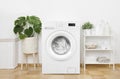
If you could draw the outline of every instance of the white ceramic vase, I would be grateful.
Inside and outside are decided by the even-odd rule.
[[[91,29],[85,29],[84,32],[84,34],[88,36],[91,35]]]

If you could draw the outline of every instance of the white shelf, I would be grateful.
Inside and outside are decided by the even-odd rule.
[[[86,64],[113,64],[113,71],[114,69],[114,64],[113,57],[114,59],[113,49],[111,49],[112,47],[112,35],[85,35],[84,38],[84,71],[86,68]],[[110,61],[108,62],[99,62],[95,59],[97,59],[97,57],[101,57],[104,56],[110,59]],[[97,45],[98,47],[94,49],[87,49],[86,47],[86,43],[92,43],[90,44],[94,43],[92,44],[97,43]],[[107,49],[103,49],[101,48],[106,48],[107,46]]]

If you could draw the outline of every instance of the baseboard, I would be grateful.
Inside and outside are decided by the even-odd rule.
[[[86,64],[89,65],[109,65],[107,64]],[[40,63],[36,65],[39,67],[41,67],[43,65]],[[30,63],[27,65],[32,66],[35,64]],[[120,64],[115,64],[115,66],[120,66]],[[83,67],[84,65],[85,64],[81,64],[79,65]],[[22,65],[19,63],[18,66],[19,67]],[[25,65],[27,64],[22,64]]]
[[[19,67],[21,67],[21,66],[20,62],[14,69],[0,69],[1,70],[15,70]],[[93,66],[104,65],[109,65],[107,64],[86,64],[89,66]],[[34,66],[34,64],[30,63],[26,65],[30,65],[28,66],[32,67]],[[37,67],[42,67],[42,66],[41,62],[40,64],[37,64]],[[81,69],[83,67],[85,66],[82,64],[80,64]],[[120,64],[115,64],[115,66],[120,67]],[[23,64],[24,67],[26,64]]]

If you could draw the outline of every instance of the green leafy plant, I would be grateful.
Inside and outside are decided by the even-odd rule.
[[[82,29],[92,29],[93,28],[93,24],[89,23],[91,22],[87,22],[82,25]]]
[[[42,23],[41,22],[39,18],[40,17],[32,16],[23,16],[19,17],[15,20],[14,25],[14,29],[13,30],[16,35],[21,39],[25,39],[27,37],[34,37],[36,33],[37,34],[40,34],[41,30]]]

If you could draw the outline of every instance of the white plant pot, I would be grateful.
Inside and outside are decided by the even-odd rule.
[[[91,35],[91,29],[86,29],[85,31],[84,29],[84,34],[87,35]]]
[[[29,54],[32,53],[36,53],[38,49],[38,47],[37,38],[35,37],[30,37],[28,38],[24,38],[26,39],[22,40],[22,49],[23,53]]]

